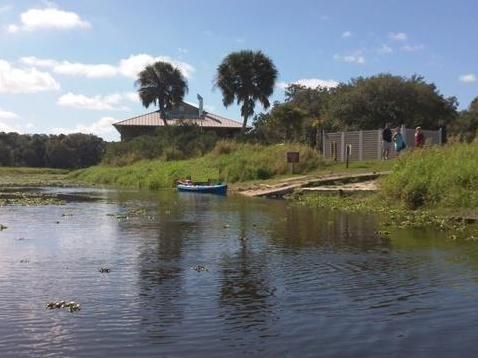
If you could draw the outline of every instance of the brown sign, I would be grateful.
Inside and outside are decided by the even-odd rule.
[[[287,152],[287,162],[290,163],[295,163],[299,162],[299,152]]]

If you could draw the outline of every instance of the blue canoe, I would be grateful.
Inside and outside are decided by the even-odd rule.
[[[212,185],[204,184],[188,184],[178,183],[177,186],[177,190],[183,192],[187,192],[208,193],[213,194],[226,195],[227,191],[227,185],[225,184],[216,184]]]

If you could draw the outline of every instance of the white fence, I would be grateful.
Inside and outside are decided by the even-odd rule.
[[[346,161],[346,149],[350,144],[351,150],[349,160],[354,161],[382,159],[383,148],[382,137],[383,128],[378,130],[351,131],[345,132],[323,133],[322,138],[323,154],[325,158],[340,161]],[[440,128],[439,130],[423,130],[425,138],[425,146],[438,145],[442,145],[442,132]],[[402,133],[408,149],[415,147],[415,138],[414,140],[415,129],[410,129],[402,127]],[[390,153],[390,157],[397,156],[393,147]]]

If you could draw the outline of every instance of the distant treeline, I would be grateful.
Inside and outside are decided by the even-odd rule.
[[[7,166],[45,167],[60,168],[66,168],[70,169],[87,167],[99,163],[103,156],[106,146],[106,142],[102,139],[94,135],[84,134],[79,133],[66,135],[55,135],[37,134],[29,135],[14,133],[8,133],[0,132],[0,166]]]

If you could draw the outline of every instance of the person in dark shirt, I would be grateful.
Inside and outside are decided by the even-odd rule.
[[[382,147],[383,149],[382,156],[384,160],[388,160],[389,158],[390,151],[392,147],[392,131],[390,128],[390,124],[387,123],[384,130],[382,132]]]

